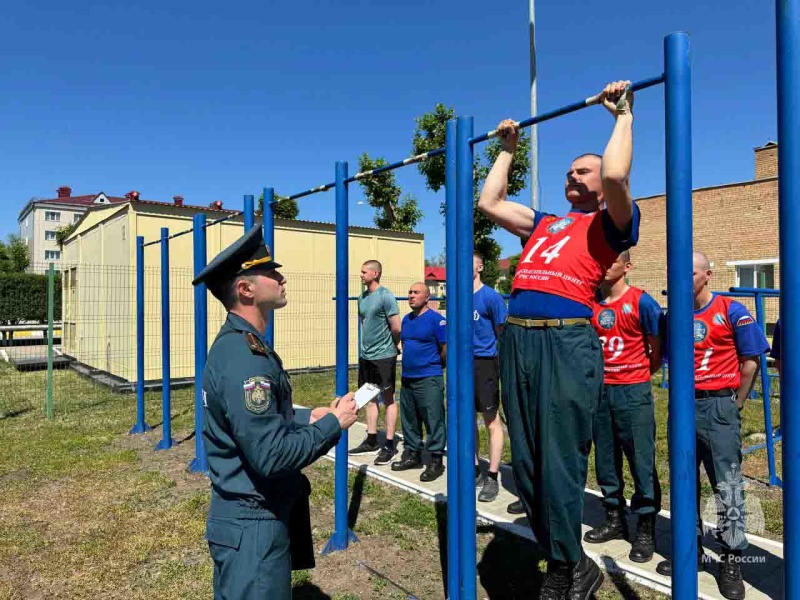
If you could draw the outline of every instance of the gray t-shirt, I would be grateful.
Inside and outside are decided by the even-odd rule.
[[[388,320],[389,317],[399,314],[399,308],[395,296],[386,288],[381,286],[371,293],[367,291],[363,292],[358,301],[358,310],[361,323],[361,339],[360,358],[368,360],[377,360],[397,356],[397,349],[393,340]]]

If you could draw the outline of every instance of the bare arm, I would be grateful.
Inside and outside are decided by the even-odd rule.
[[[631,194],[629,180],[632,162],[633,142],[633,92],[624,89],[631,84],[627,81],[618,81],[608,85],[601,94],[601,100],[603,104],[615,118],[615,124],[602,158],[601,174],[603,195],[607,211],[618,231],[626,231],[633,219],[633,199]]]
[[[443,367],[446,367],[446,358],[447,354],[446,349],[446,344],[440,344],[439,347],[439,351],[440,355],[441,363]]]
[[[646,338],[646,352],[650,362],[650,373],[651,375],[655,373],[660,369],[662,360],[662,353],[660,337],[658,336],[648,335]]]
[[[739,410],[743,409],[746,400],[752,390],[755,378],[759,370],[759,362],[758,357],[745,357],[741,359],[740,376],[740,386],[737,392],[737,403]]]
[[[502,142],[502,149],[486,179],[478,201],[478,209],[492,221],[509,232],[522,238],[526,238],[530,236],[533,230],[535,213],[531,208],[516,202],[509,201],[507,195],[508,179],[519,135],[516,122],[509,120],[504,120],[498,126],[499,136]]]
[[[398,348],[400,347],[401,333],[401,320],[399,315],[395,315],[388,317],[388,321],[393,340],[395,344]]]

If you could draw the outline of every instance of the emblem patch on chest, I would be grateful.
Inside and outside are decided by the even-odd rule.
[[[605,329],[611,329],[614,325],[616,321],[616,317],[615,312],[611,309],[605,309],[600,312],[597,319],[600,326]]]
[[[265,377],[252,377],[244,382],[243,386],[244,392],[245,406],[248,411],[257,414],[262,414],[269,410],[272,401],[271,384]]]
[[[633,312],[633,308],[631,304],[627,303],[623,303],[622,310],[624,314],[630,314]]]
[[[573,223],[574,219],[570,217],[564,217],[554,222],[548,226],[547,231],[550,233],[557,233],[565,229]]]
[[[706,325],[703,321],[699,320],[694,320],[694,339],[695,343],[699,343],[704,341],[708,334],[708,329]]]

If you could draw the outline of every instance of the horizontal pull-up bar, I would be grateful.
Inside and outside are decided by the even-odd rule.
[[[780,297],[780,289],[764,288],[733,287],[728,289],[730,292],[740,294],[756,295],[756,294],[764,296],[773,297]]]
[[[209,222],[203,226],[204,229],[242,215],[245,214],[241,211],[239,211],[222,218]],[[171,235],[165,239],[173,239],[185,235],[194,231],[194,227]],[[144,243],[143,247],[162,243],[161,238],[153,241]]]
[[[533,125],[553,119],[582,109],[600,103],[600,94],[596,95],[551,111],[534,116],[519,122],[518,129],[523,129]],[[635,92],[660,84],[664,82],[663,74],[658,76],[636,82],[630,85],[630,89]],[[469,140],[472,145],[497,137],[498,130],[493,130]]]
[[[600,103],[600,94],[598,94],[567,106],[523,120],[517,125],[521,129]],[[407,165],[414,164],[445,153],[445,147],[437,149],[367,171],[361,172],[345,180],[345,183],[351,183],[367,177],[390,171]],[[630,86],[631,91],[639,91],[663,83],[664,79],[663,74],[658,76],[636,82]],[[288,199],[293,200],[317,193],[327,191],[335,187],[335,181],[289,196]],[[493,130],[470,140],[470,144],[475,144],[497,137],[497,130]]]

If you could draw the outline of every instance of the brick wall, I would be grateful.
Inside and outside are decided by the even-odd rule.
[[[725,290],[736,284],[736,266],[726,264],[732,261],[773,259],[778,257],[778,189],[777,178],[764,179],[695,190],[693,194],[693,228],[694,248],[704,252],[713,264],[714,275],[711,284],[714,290]],[[640,241],[631,253],[634,266],[629,278],[631,284],[644,288],[662,305],[666,306],[666,297],[660,294],[666,287],[666,224],[665,199],[664,195],[637,200],[641,212]],[[772,147],[756,153],[756,168],[758,173],[760,160],[765,173],[769,160],[776,161],[776,148]],[[767,322],[772,323],[777,317],[777,300],[766,301]],[[779,267],[775,265],[775,284],[778,288]],[[752,304],[745,303],[753,311]]]
[[[778,149],[777,145],[767,145],[763,147],[755,149],[755,180],[773,177],[777,177],[778,173],[777,162],[777,153]]]

